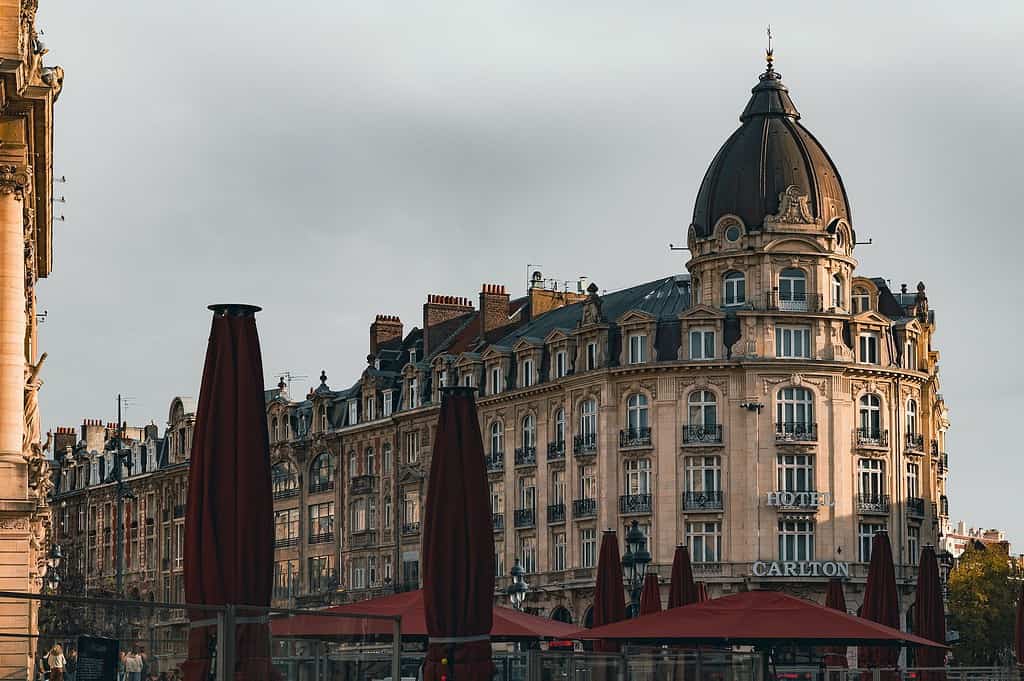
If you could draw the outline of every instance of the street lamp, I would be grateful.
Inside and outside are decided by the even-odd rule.
[[[506,590],[508,597],[513,608],[518,611],[523,611],[523,606],[529,587],[528,583],[524,579],[526,572],[521,566],[518,557],[510,571],[512,579],[511,583]]]
[[[622,560],[623,571],[628,583],[631,599],[630,609],[634,616],[639,613],[639,607],[640,597],[647,567],[651,561],[651,556],[646,547],[646,537],[639,527],[638,520],[633,520],[625,538],[626,544],[626,552]]]
[[[63,554],[60,545],[55,544],[51,548],[47,555],[46,564],[45,584],[51,591],[56,592],[60,583],[60,576],[58,570],[63,558]]]

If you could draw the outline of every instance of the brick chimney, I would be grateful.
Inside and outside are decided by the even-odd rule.
[[[396,339],[401,339],[403,335],[403,324],[398,316],[391,315],[377,314],[374,322],[370,326],[370,345],[369,350],[371,355],[376,355],[380,345],[389,341]]]
[[[431,351],[430,347],[432,341],[436,344],[442,338],[433,338],[432,330],[442,323],[473,311],[472,303],[468,298],[444,295],[428,294],[427,301],[423,307],[423,354],[426,358]]]
[[[56,460],[64,455],[65,451],[69,448],[73,448],[78,439],[75,427],[58,427],[54,433],[53,450],[53,455]]]
[[[101,419],[85,419],[81,427],[82,435],[82,439],[86,444],[87,451],[102,451],[106,441],[106,427]]]
[[[485,334],[494,329],[507,325],[509,321],[509,307],[510,297],[504,285],[484,283],[481,288],[479,296],[479,306],[481,321],[481,335]]]

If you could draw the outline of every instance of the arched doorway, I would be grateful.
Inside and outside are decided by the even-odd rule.
[[[573,624],[572,614],[568,609],[562,606],[558,606],[552,610],[551,619],[568,624]]]
[[[593,628],[593,607],[588,607],[584,615],[581,623],[584,628]]]

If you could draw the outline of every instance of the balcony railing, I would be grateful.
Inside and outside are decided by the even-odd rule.
[[[309,582],[309,593],[320,593],[336,589],[339,585],[339,581],[336,574],[332,573],[322,573],[316,576],[311,576]]]
[[[414,535],[419,534],[420,530],[420,522],[408,522],[402,524],[402,536],[410,536]]]
[[[334,540],[334,531],[329,531],[327,532],[322,532],[310,535],[309,540],[309,544],[318,544],[330,542]]]
[[[377,538],[377,534],[375,530],[369,529],[368,530],[356,531],[352,532],[351,545],[354,548],[361,548],[373,546],[376,546],[378,542]]]
[[[943,475],[947,473],[949,469],[948,458],[948,454],[945,452],[939,452],[937,456],[937,466],[939,474]]]
[[[296,486],[288,487],[283,486],[274,488],[273,493],[273,499],[277,500],[289,498],[299,495],[299,489],[297,485]]]
[[[652,447],[651,429],[648,427],[639,427],[637,428],[631,428],[620,430],[619,439],[619,447],[623,449],[640,448]]]
[[[505,526],[505,522],[504,513],[496,513],[492,512],[492,525],[494,530],[497,531],[503,530]]]
[[[504,470],[504,452],[497,452],[489,455],[485,456],[485,461],[488,472],[499,472]]]
[[[651,513],[652,509],[652,494],[626,494],[620,496],[620,513],[625,514],[642,514]]]
[[[549,524],[556,523],[560,523],[566,521],[566,508],[564,503],[548,504],[547,511],[547,521]]]
[[[560,460],[565,458],[565,444],[564,440],[554,442],[549,442],[547,446],[547,460],[551,461],[556,460]]]
[[[817,432],[816,423],[798,421],[794,422],[780,422],[776,423],[776,442],[816,442],[817,438]]]
[[[822,296],[818,293],[801,293],[793,292],[784,294],[778,291],[770,291],[764,297],[764,309],[769,311],[818,312],[822,311]]]
[[[919,518],[923,518],[925,514],[925,502],[923,498],[915,497],[908,497],[907,502],[907,507],[908,515]]]
[[[585,456],[595,454],[597,450],[597,437],[595,432],[590,434],[575,436],[573,443],[574,456]]]
[[[364,494],[373,492],[376,487],[377,478],[373,475],[363,475],[352,478],[350,484],[350,488],[351,494]]]
[[[939,514],[943,517],[949,518],[949,506],[948,497],[944,495],[940,496],[939,510]]]
[[[682,426],[682,444],[722,444],[722,424],[691,424]]]
[[[319,493],[333,490],[335,485],[334,480],[320,480],[318,481],[314,481],[310,484],[309,491],[311,493]]]
[[[514,455],[515,465],[518,466],[536,465],[536,447],[532,446],[516,448]]]
[[[865,447],[888,447],[888,429],[868,428],[861,427],[855,430],[855,441],[858,446]]]
[[[721,491],[685,491],[683,497],[683,509],[689,511],[722,510],[724,506],[724,493]]]
[[[856,498],[856,507],[858,513],[880,514],[888,514],[890,509],[890,503],[889,496],[884,494],[858,494]]]
[[[299,542],[299,537],[275,538],[274,545],[275,549],[281,548],[285,548],[297,546]]]
[[[517,528],[526,528],[535,526],[536,522],[536,514],[534,508],[525,508],[521,509],[515,509],[514,514],[514,526]]]
[[[923,435],[916,433],[906,433],[906,447],[907,451],[920,452],[924,452],[924,440]]]
[[[175,519],[184,518],[186,511],[186,504],[179,504],[174,506],[173,512],[173,516]]]
[[[592,498],[585,498],[583,499],[577,499],[573,501],[573,518],[579,518],[594,517],[597,513],[597,500]]]

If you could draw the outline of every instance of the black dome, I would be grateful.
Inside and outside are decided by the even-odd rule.
[[[719,218],[726,214],[738,215],[748,228],[759,229],[767,215],[773,215],[779,212],[779,196],[792,186],[797,188],[795,193],[807,197],[807,207],[814,221],[826,226],[836,217],[851,222],[849,203],[838,171],[826,151],[810,132],[799,123],[800,116],[778,74],[769,62],[768,69],[760,77],[740,118],[741,126],[727,140],[716,155],[706,173],[696,199],[692,224],[697,237],[709,236]]]

